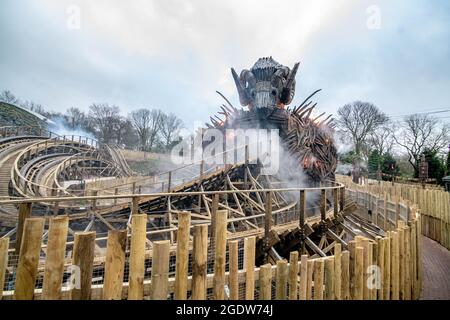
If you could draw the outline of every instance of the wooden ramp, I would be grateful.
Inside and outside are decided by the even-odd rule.
[[[423,253],[423,290],[421,299],[426,300],[450,300],[450,251],[445,248],[438,243],[424,236],[422,237]]]

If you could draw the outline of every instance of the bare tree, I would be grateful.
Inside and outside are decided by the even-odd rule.
[[[149,139],[150,133],[151,119],[152,117],[150,109],[139,109],[131,112],[130,117],[131,122],[136,131],[139,138],[139,146],[142,151],[147,151],[147,146]]]
[[[151,110],[150,114],[151,114],[149,137],[148,144],[149,150],[152,150],[153,148],[156,144],[158,140],[161,128],[161,121],[164,114],[161,110]]]
[[[15,104],[19,104],[20,101],[15,96],[11,91],[7,90],[3,90],[0,94],[0,101],[7,103]]]
[[[391,122],[387,122],[374,130],[369,136],[368,141],[370,146],[372,150],[377,150],[381,156],[386,153],[391,153],[395,141],[394,138],[394,130]]]
[[[119,112],[119,106],[110,106],[107,104],[92,104],[89,108],[89,120],[93,129],[97,135],[97,138],[101,140],[106,143],[112,142],[115,136],[115,131],[116,129],[114,125],[120,117]]]
[[[388,117],[374,105],[368,102],[356,101],[350,104],[347,104],[338,109],[338,117],[339,115],[338,123],[342,131],[351,138],[355,148],[355,153],[359,158],[366,148],[367,141],[371,134],[380,126],[384,124],[388,121]]]
[[[70,129],[74,130],[77,128],[84,128],[86,125],[86,116],[84,112],[79,109],[75,107],[72,107],[67,110],[65,115],[64,118],[67,124]]]
[[[428,115],[415,114],[405,118],[400,126],[399,130],[395,133],[394,138],[397,143],[407,151],[409,163],[413,166],[416,177],[418,174],[421,154],[426,150],[432,153],[435,152],[442,152],[448,143],[450,136],[450,125],[442,123],[437,119]]]
[[[161,127],[161,134],[164,146],[167,149],[173,142],[174,138],[178,135],[179,131],[183,126],[183,123],[181,119],[180,119],[175,115],[171,113],[169,114],[163,114],[162,116]]]

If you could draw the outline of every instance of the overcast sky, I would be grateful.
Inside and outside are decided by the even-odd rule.
[[[196,121],[206,121],[223,101],[214,91],[222,91],[235,105],[239,105],[229,68],[250,68],[259,57],[272,55],[278,62],[291,67],[297,60],[301,62],[297,78],[297,90],[293,105],[297,104],[317,88],[323,89],[315,98],[321,112],[335,113],[338,107],[355,100],[370,101],[390,115],[446,109],[450,109],[450,2],[445,0],[327,1],[211,1],[182,1],[42,0],[2,0],[0,14],[0,90],[8,89],[21,99],[37,102],[54,111],[61,111],[73,105],[87,111],[89,104],[106,102],[120,106],[124,115],[134,109],[144,107],[157,108],[176,113],[188,125]]]

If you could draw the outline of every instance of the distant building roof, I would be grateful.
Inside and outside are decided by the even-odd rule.
[[[442,181],[446,182],[450,182],[450,176],[446,176],[442,178]]]

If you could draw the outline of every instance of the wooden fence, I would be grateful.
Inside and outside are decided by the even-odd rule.
[[[422,268],[420,239],[421,227],[414,207],[406,206],[407,217],[390,221],[386,237],[378,237],[374,240],[359,236],[348,242],[348,250],[343,251],[339,243],[334,246],[333,255],[324,258],[310,259],[307,255],[298,256],[298,252],[291,252],[288,260],[278,260],[275,266],[268,264],[255,268],[256,237],[252,236],[242,240],[227,240],[228,211],[224,210],[217,211],[213,237],[208,238],[208,226],[204,224],[194,225],[192,236],[190,230],[191,212],[180,212],[176,237],[178,246],[172,247],[169,240],[154,241],[150,250],[146,250],[146,214],[132,214],[130,234],[125,230],[111,230],[108,235],[106,253],[99,261],[95,255],[95,232],[80,232],[75,234],[75,240],[70,252],[65,251],[68,228],[68,216],[50,217],[45,261],[41,264],[40,257],[45,218],[26,218],[15,273],[14,288],[0,292],[4,299],[202,299],[245,299],[334,300],[363,299],[378,300],[417,299],[420,295]],[[8,248],[9,238],[1,238],[0,243],[0,287],[4,286],[5,273],[11,272],[7,263],[12,254]],[[102,263],[104,267],[101,284],[92,284],[97,276],[93,271],[93,265]],[[208,266],[208,249],[214,247],[211,273]],[[175,258],[174,276],[170,276],[170,266]],[[381,218],[376,224],[385,226]]]
[[[364,185],[354,184],[349,177],[339,176],[338,180],[348,188],[355,191],[366,192],[374,196],[385,198],[390,201],[396,203],[398,202],[413,205],[419,210],[421,216],[422,230],[423,235],[438,242],[443,246],[450,250],[450,193],[445,191],[441,188],[431,187],[421,188],[423,187],[415,185],[399,184],[395,183],[394,185],[388,182],[374,182]]]

